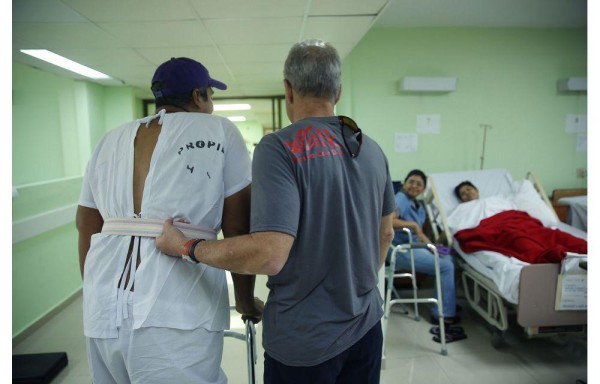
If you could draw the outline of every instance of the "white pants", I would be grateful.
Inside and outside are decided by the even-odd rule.
[[[132,330],[133,320],[131,303],[128,307],[130,316],[122,321],[117,339],[108,339],[87,338],[87,350],[93,384],[115,383],[120,384],[167,384],[176,383],[227,384],[227,379],[221,367],[223,348],[223,332],[210,332],[202,328],[189,331],[169,328],[148,327]]]

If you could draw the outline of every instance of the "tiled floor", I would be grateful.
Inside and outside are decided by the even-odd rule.
[[[422,306],[422,320],[418,322],[396,310],[390,316],[386,346],[386,358],[381,380],[382,384],[408,383],[413,384],[476,384],[576,384],[577,380],[587,381],[587,343],[585,335],[570,335],[566,337],[524,338],[516,327],[507,333],[504,348],[496,349],[491,345],[490,328],[459,298],[464,309],[461,315],[468,339],[448,344],[448,356],[440,355],[440,345],[432,341],[429,331],[431,325],[426,322],[428,310]],[[82,303],[80,297],[46,324],[14,348],[12,354],[67,351],[69,364],[52,383],[57,384],[90,384],[81,319]],[[245,342],[231,338],[226,338],[223,366],[231,384],[247,383]],[[261,329],[260,324],[256,327],[258,344],[257,383],[262,383],[263,361],[263,351],[260,345]],[[260,276],[257,280],[257,297],[266,298],[265,278]],[[243,325],[234,311],[232,317],[232,330],[243,332]]]

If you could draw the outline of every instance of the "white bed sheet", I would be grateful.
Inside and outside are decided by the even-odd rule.
[[[560,222],[551,208],[545,204],[529,180],[514,181],[508,171],[503,169],[470,171],[435,174],[430,174],[430,178],[434,181],[438,196],[448,220],[449,227],[453,236],[458,230],[476,227],[482,219],[508,209],[517,209],[525,211],[533,217],[539,218],[545,226],[557,228],[582,238],[587,238],[586,233]],[[494,282],[502,296],[508,301],[514,304],[518,303],[518,295],[520,272],[529,263],[491,251],[481,251],[469,254],[463,252],[456,241],[453,246],[462,258],[474,269]],[[480,200],[461,204],[459,200],[454,194],[454,187],[464,180],[470,181],[480,190]]]
[[[491,251],[480,251],[469,254],[462,251],[456,241],[454,247],[462,259],[467,263],[475,270],[493,281],[501,295],[509,302],[514,304],[518,304],[518,289],[521,269],[525,266],[529,264],[513,257],[508,257],[502,254]]]

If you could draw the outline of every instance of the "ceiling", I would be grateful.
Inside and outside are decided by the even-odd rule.
[[[139,97],[152,98],[148,87],[156,66],[174,56],[187,56],[199,60],[209,69],[211,76],[228,84],[227,91],[217,91],[214,97],[261,97],[281,95],[283,63],[292,44],[308,38],[318,38],[333,43],[343,59],[372,27],[587,27],[587,0],[220,0],[12,0],[13,61],[77,79],[82,77],[23,54],[19,49],[47,49],[111,76],[114,80],[96,82],[109,85],[126,85],[134,87]],[[250,119],[256,119],[267,128],[272,127],[271,100],[253,100]]]

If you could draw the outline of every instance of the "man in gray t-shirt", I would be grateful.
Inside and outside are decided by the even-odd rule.
[[[391,188],[386,158],[377,144],[363,133],[359,156],[353,158],[344,146],[343,133],[349,146],[358,146],[353,130],[346,125],[342,126],[338,117],[307,117],[282,130],[264,137],[255,150],[253,164],[253,186],[251,210],[251,232],[279,231],[290,234],[296,239],[283,269],[267,281],[270,292],[263,316],[264,336],[263,343],[268,355],[289,366],[310,366],[319,364],[337,355],[351,346],[380,321],[382,314],[382,302],[377,286],[379,265],[379,228],[382,216],[393,211],[393,192],[386,190]]]
[[[250,235],[219,241],[200,242],[189,255],[204,263],[236,272],[268,274],[269,295],[264,312],[263,346],[266,350],[264,383],[379,383],[382,342],[381,328],[382,300],[377,287],[377,274],[383,263],[393,235],[392,221],[394,208],[393,190],[386,158],[379,146],[362,132],[351,118],[334,115],[334,107],[340,97],[341,62],[336,50],[324,42],[313,40],[295,44],[287,57],[284,70],[287,114],[293,124],[262,139],[254,151]],[[157,247],[167,254],[177,256],[189,251],[183,246],[188,240],[167,221],[163,236],[157,239]]]

